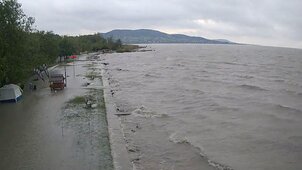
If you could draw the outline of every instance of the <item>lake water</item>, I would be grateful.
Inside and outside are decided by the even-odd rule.
[[[222,169],[249,170],[267,170],[302,169],[302,50],[295,49],[242,45],[196,45],[173,44],[169,45],[148,45],[147,48],[153,51],[117,54],[109,54],[102,56],[108,64],[107,72],[110,76],[110,82],[118,111],[131,114],[121,118],[128,147],[136,148],[129,153],[133,156],[133,163],[140,169],[183,169],[180,167],[188,167],[185,169],[198,169],[200,160],[205,160],[210,164]],[[190,145],[184,148],[180,145]],[[190,160],[184,159],[190,155]],[[189,154],[195,152],[199,154]]]

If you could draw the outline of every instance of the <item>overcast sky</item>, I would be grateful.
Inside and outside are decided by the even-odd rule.
[[[302,48],[302,0],[19,0],[25,13],[29,16],[35,17],[37,29],[42,30],[52,31],[59,34],[74,35],[102,32],[107,32],[116,29],[136,29],[147,28],[154,29],[168,33],[180,33],[189,35],[200,36],[212,39],[228,39],[236,42],[275,46],[280,46]]]

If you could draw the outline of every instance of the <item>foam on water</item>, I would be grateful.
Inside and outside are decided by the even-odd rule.
[[[163,117],[167,117],[167,115],[165,114],[161,114],[150,110],[145,107],[146,106],[140,106],[142,107],[137,108],[133,111],[132,112],[133,115],[135,116],[147,118]]]
[[[225,165],[223,165],[212,160],[210,160],[204,152],[202,148],[200,147],[195,146],[190,142],[189,141],[186,136],[183,135],[179,133],[175,132],[173,133],[169,136],[169,141],[170,141],[177,144],[182,144],[187,143],[191,145],[193,147],[198,149],[199,151],[200,156],[204,159],[206,159],[209,165],[216,168],[216,169],[221,170],[231,170],[233,169]]]
[[[188,143],[188,141],[186,137],[179,134],[175,132],[176,133],[172,133],[169,137],[169,141],[173,142],[174,143]]]

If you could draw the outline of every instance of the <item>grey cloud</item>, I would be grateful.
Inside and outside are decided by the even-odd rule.
[[[218,38],[231,37],[231,40],[241,41],[244,40],[244,43],[249,43],[248,36],[252,40],[259,39],[259,44],[289,46],[302,48],[299,44],[301,44],[302,36],[300,29],[302,26],[302,21],[300,17],[302,14],[302,1],[298,0],[291,0],[287,1],[279,0],[213,0],[209,1],[203,0],[168,0],[164,1],[160,0],[86,0],[54,0],[50,1],[46,0],[37,0],[33,1],[25,0],[20,0],[26,13],[35,17],[37,22],[38,28],[46,30],[52,30],[57,33],[64,34],[76,34],[100,32],[108,31],[118,28],[147,28],[171,30],[179,30],[178,34],[183,32],[180,30],[195,30],[196,35],[214,38]],[[212,25],[198,24],[197,20],[213,21]],[[271,44],[275,39],[280,42],[275,44]]]

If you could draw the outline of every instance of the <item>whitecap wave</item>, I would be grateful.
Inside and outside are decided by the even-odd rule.
[[[207,161],[209,165],[219,170],[234,170],[231,167],[224,165],[212,160],[210,160],[201,147],[198,147],[194,145],[188,140],[186,136],[180,133],[176,132],[173,132],[169,137],[169,141],[178,144],[188,144],[193,147],[197,149],[198,150],[201,157]]]
[[[146,107],[142,106],[138,108],[133,111],[132,112],[133,115],[139,117],[149,118],[162,117],[167,117],[167,115],[165,114],[158,113],[148,109]]]
[[[180,134],[175,132],[176,133],[172,133],[169,137],[169,141],[177,144],[182,143],[188,143],[187,138],[185,136],[181,135]]]
[[[208,160],[209,165],[213,166],[214,167],[219,170],[233,170],[233,169],[229,167],[218,163],[211,160]]]

